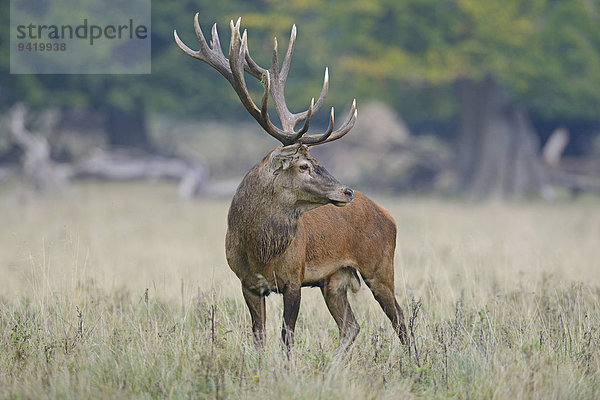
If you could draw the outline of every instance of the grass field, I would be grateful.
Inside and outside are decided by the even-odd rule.
[[[396,294],[406,313],[412,339],[410,347],[401,346],[385,316],[365,286],[349,297],[362,329],[351,353],[339,361],[333,357],[338,333],[318,289],[304,289],[293,354],[289,361],[278,345],[282,306],[280,295],[267,298],[267,345],[263,354],[255,350],[249,332],[250,322],[237,278],[229,271],[224,258],[224,237],[228,200],[198,200],[183,203],[170,186],[134,184],[79,184],[66,193],[36,200],[21,189],[0,187],[0,398],[304,398],[308,399],[413,398],[600,398],[600,201],[583,198],[570,203],[473,204],[415,198],[377,198],[395,217],[399,228],[396,258]]]

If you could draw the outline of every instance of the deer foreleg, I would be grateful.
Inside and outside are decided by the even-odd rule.
[[[255,342],[257,347],[261,348],[264,346],[265,336],[265,325],[266,315],[265,298],[243,285],[242,289],[244,297],[249,309],[252,321],[252,329]]]

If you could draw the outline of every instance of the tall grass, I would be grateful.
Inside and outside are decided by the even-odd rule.
[[[396,294],[404,309],[412,340],[410,347],[401,346],[384,314],[365,286],[350,299],[362,329],[351,352],[343,359],[333,358],[338,332],[317,289],[305,289],[296,334],[296,345],[289,360],[280,349],[281,297],[272,294],[267,300],[268,338],[264,354],[254,348],[249,331],[250,322],[237,279],[225,264],[223,242],[228,201],[204,200],[181,202],[170,187],[157,185],[78,185],[67,194],[36,200],[13,191],[0,192],[0,398],[367,398],[600,398],[600,202],[590,199],[558,204],[527,203],[478,205],[436,200],[382,198],[378,200],[393,212],[398,224],[398,248],[396,258]]]

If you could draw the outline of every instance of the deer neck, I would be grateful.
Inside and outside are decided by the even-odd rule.
[[[266,176],[255,171],[256,167],[246,175],[238,188],[231,205],[228,218],[228,229],[239,244],[252,259],[261,264],[267,264],[274,258],[286,251],[296,234],[299,218],[304,210],[284,195],[275,193],[272,177]]]

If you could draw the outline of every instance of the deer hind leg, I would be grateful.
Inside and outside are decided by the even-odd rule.
[[[283,324],[281,338],[282,342],[289,354],[294,341],[294,332],[300,306],[301,296],[301,285],[294,285],[285,288],[283,292],[283,301],[284,305]]]
[[[347,296],[348,287],[356,292],[361,284],[354,268],[343,268],[329,277],[327,284],[322,287],[321,290],[327,306],[338,327],[340,335],[340,342],[337,352],[343,351],[350,347],[359,333],[360,329],[349,303]]]
[[[263,348],[265,340],[265,329],[266,313],[265,300],[264,296],[257,294],[251,289],[247,288],[246,286],[242,286],[243,294],[247,305],[249,309],[252,321],[252,329],[255,343],[259,348]]]
[[[408,338],[405,324],[403,311],[395,299],[393,283],[393,278],[385,279],[380,279],[376,276],[371,278],[364,278],[365,282],[370,289],[386,315],[390,320],[396,333],[398,336],[402,344],[408,344]]]

